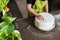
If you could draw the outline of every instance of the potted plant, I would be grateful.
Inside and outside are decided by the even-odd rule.
[[[14,30],[14,24],[12,22],[17,18],[13,17],[7,16],[7,14],[4,9],[8,3],[10,1],[8,0],[0,0],[0,40],[22,40],[20,33],[18,30]]]

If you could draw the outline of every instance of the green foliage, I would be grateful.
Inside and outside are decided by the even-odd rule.
[[[22,40],[20,33],[18,30],[14,30],[12,34],[12,40]]]
[[[0,13],[4,7],[8,4],[9,0],[0,0]]]
[[[2,17],[4,21],[1,23],[0,24],[0,38],[2,38],[3,36],[4,39],[10,34],[14,31],[14,25],[11,23],[16,19],[8,16],[6,15],[8,14],[3,11],[3,17]]]
[[[2,20],[4,21],[0,22],[0,40],[22,40],[21,36],[19,31],[15,30],[17,31],[14,31],[14,24],[12,22],[17,18],[13,17],[10,17],[6,15],[8,14],[2,9],[8,4],[9,0],[0,0],[0,12],[3,10],[2,14],[4,15],[2,17],[0,14],[0,18],[4,19]],[[17,32],[17,33],[16,34],[16,32]]]

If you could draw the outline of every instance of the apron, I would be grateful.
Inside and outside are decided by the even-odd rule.
[[[39,0],[36,0],[36,1],[32,8],[34,9],[34,11],[38,12],[36,13],[44,12],[44,8],[47,2],[47,0],[43,1]],[[28,17],[34,16],[32,13],[28,12]]]

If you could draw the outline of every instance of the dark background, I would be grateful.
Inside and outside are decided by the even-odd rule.
[[[49,5],[49,9],[50,13],[52,11],[60,10],[60,0],[48,0]]]
[[[48,0],[49,6],[49,12],[55,11],[56,10],[60,10],[60,0]],[[10,0],[10,3],[14,3],[16,1],[14,0]]]

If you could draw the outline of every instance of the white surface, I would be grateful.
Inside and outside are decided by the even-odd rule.
[[[56,23],[58,25],[60,25],[60,14],[56,14],[58,15],[55,15]]]
[[[44,21],[41,21],[36,18],[38,17],[35,17],[35,26],[44,31],[46,31],[53,30],[51,29],[55,26],[52,25],[55,25],[55,20],[54,16],[48,13],[42,12],[44,13],[40,13],[40,16],[41,14],[44,18]],[[53,26],[53,27],[52,27],[52,26]]]
[[[55,16],[56,19],[60,19],[60,14],[58,14],[56,15]]]

